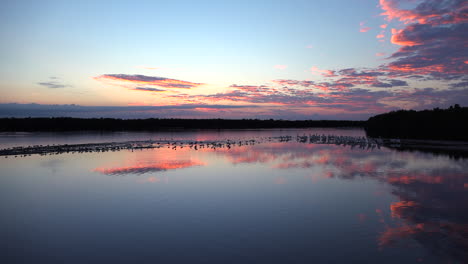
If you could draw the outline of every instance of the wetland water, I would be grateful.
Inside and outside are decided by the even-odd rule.
[[[0,263],[467,263],[468,256],[468,160],[416,151],[408,152],[384,148],[365,149],[349,146],[295,142],[265,142],[256,144],[219,148],[162,148],[85,153],[65,153],[53,155],[0,158],[0,237]],[[0,148],[31,145],[72,144],[158,139],[176,140],[246,140],[264,137],[322,134],[361,137],[366,134],[360,129],[288,129],[284,130],[240,130],[149,133],[0,134]]]

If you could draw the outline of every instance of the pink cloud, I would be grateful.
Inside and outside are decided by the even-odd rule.
[[[360,32],[366,32],[370,30],[371,28],[372,27],[367,27],[365,26],[365,22],[360,22]]]
[[[195,166],[204,166],[205,164],[199,161],[187,160],[188,161],[182,160],[184,161],[168,161],[155,164],[134,164],[130,166],[117,167],[113,168],[97,168],[93,171],[108,175],[115,175],[134,174],[138,174],[151,173],[169,170],[187,168]]]
[[[408,86],[405,81],[394,79],[381,80],[377,78],[382,75],[387,75],[383,72],[373,72],[369,71],[364,72],[351,69],[344,71],[340,71],[340,75],[346,76],[334,82],[323,82],[317,83],[309,81],[289,80],[273,80],[282,87],[272,86],[266,86],[234,85],[230,86],[231,90],[226,92],[208,95],[197,95],[189,97],[193,100],[208,101],[228,101],[246,104],[259,104],[304,107],[313,107],[322,109],[335,110],[340,109],[349,113],[351,112],[358,113],[371,111],[376,112],[388,111],[392,106],[380,103],[381,100],[388,101],[399,100],[403,97],[407,99],[408,93],[400,96],[394,92],[387,90],[372,91],[367,89],[357,88],[353,88],[354,84],[359,85],[364,85],[375,88],[386,88]],[[421,96],[415,96],[416,100]]]
[[[392,28],[391,31],[392,35],[394,35],[399,33],[403,30],[398,30],[394,28]]]
[[[399,9],[397,6],[398,2],[394,0],[380,0],[380,5],[382,9],[384,12],[380,14],[384,16],[385,16],[388,21],[395,19],[399,19],[400,21],[415,20],[417,16],[412,11]]]
[[[364,32],[362,33],[367,32],[372,28],[368,27],[362,27],[364,28],[360,28],[360,32]]]
[[[464,23],[468,22],[468,18],[466,15],[466,9],[467,7],[465,1],[449,1],[429,0],[423,1],[411,10],[402,9],[397,6],[402,0],[380,0],[380,5],[384,12],[380,14],[386,17],[387,21],[398,20],[403,22],[406,24],[416,23],[423,24],[439,25],[448,24]],[[410,3],[415,1],[406,1]]]
[[[188,89],[197,87],[203,85],[202,83],[197,83],[186,81],[162,77],[139,75],[117,74],[105,74],[93,78],[99,81],[110,81],[114,82],[125,83],[133,85],[152,85],[161,87],[166,88],[179,88]]]
[[[307,45],[306,48],[311,49],[313,48],[313,45]]]
[[[311,86],[315,84],[313,81],[307,80],[302,81],[296,80],[287,80],[281,79],[279,80],[275,80],[271,81],[273,82],[280,85],[287,86],[300,86],[307,87]]]
[[[331,71],[314,66],[309,69],[312,74],[331,79],[319,80],[314,76],[314,81],[294,80],[275,80],[265,85],[232,85],[225,91],[213,94],[167,96],[196,103],[202,102],[227,101],[242,104],[257,104],[263,106],[275,106],[313,107],[323,109],[345,110],[349,112],[370,111],[379,112],[391,110],[397,106],[425,107],[439,106],[448,102],[468,102],[468,98],[462,89],[446,91],[436,89],[430,90],[415,90],[409,87],[408,80],[451,80],[449,84],[457,84],[459,88],[466,88],[466,82],[455,83],[466,75],[468,63],[466,39],[466,24],[456,24],[456,21],[462,21],[464,13],[460,11],[459,1],[413,0],[380,0],[386,20],[398,20],[402,23],[394,21],[395,27],[391,29],[391,42],[400,46],[397,52],[388,55],[390,61],[375,68],[367,69],[346,69]],[[140,85],[139,91],[155,91],[159,88],[187,88],[196,87],[200,84],[157,77],[118,75],[106,75],[104,79],[125,82]],[[388,25],[386,22],[379,27],[378,41],[383,43]],[[401,10],[397,4],[404,2],[404,6],[417,6],[409,10]],[[370,29],[361,21],[360,26],[361,32],[366,32]],[[285,70],[288,65],[273,65],[274,69]],[[375,56],[385,56],[385,52],[377,52]],[[312,44],[305,47],[312,48]],[[164,92],[159,95],[166,96]]]
[[[328,70],[319,69],[318,67],[314,66],[313,65],[310,69],[311,73],[315,75],[320,75],[328,77],[333,77],[334,75],[334,71]]]

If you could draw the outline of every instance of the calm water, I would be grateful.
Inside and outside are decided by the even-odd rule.
[[[136,151],[50,155],[0,159],[0,263],[468,263],[468,160],[419,152],[398,152],[387,148],[368,150],[340,146],[290,142],[277,142],[220,149],[165,148]],[[155,133],[69,134],[0,134],[0,148],[22,145],[121,141],[165,138],[184,139],[244,139],[267,136],[307,134],[312,133],[363,136],[363,130],[270,130]]]

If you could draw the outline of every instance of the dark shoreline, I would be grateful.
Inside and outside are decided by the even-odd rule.
[[[255,119],[158,119],[154,118],[148,119],[124,119],[102,118],[74,118],[65,117],[61,118],[0,118],[0,132],[54,132],[77,131],[158,131],[177,130],[200,129],[254,129],[277,128],[304,128],[321,127],[325,128],[350,127],[357,127],[364,128],[366,121],[326,120],[299,120],[295,121],[287,120],[277,120],[269,119],[265,120]]]
[[[366,121],[334,120],[285,120],[263,119],[192,119],[170,118],[128,119],[104,118],[73,118],[69,117],[33,118],[0,118],[0,132],[68,132],[73,131],[78,132],[91,131],[98,132],[173,131],[196,130],[200,129],[207,130],[236,129],[277,129],[310,128],[361,128],[365,129],[367,137],[374,138],[385,138],[419,140],[435,140],[468,141],[468,107],[462,107],[455,105],[445,109],[434,108],[436,109],[419,111],[409,110],[402,110],[389,112],[371,117]]]

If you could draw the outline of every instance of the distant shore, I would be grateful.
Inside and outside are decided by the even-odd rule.
[[[255,119],[159,119],[155,118],[147,119],[124,119],[102,118],[72,118],[65,117],[61,118],[0,118],[0,132],[54,132],[77,131],[159,131],[174,130],[197,129],[250,129],[273,128],[299,128],[322,127],[326,128],[341,127],[364,127],[366,121],[326,120],[300,120],[296,121],[288,120],[277,120],[269,119],[265,120]]]
[[[0,118],[0,132],[58,132],[81,131],[164,131],[206,129],[247,129],[300,128],[361,128],[365,129],[367,136],[373,138],[391,138],[396,139],[468,141],[468,107],[461,107],[457,104],[446,109],[436,109],[419,111],[409,110],[402,110],[381,114],[371,117],[366,121],[332,120],[289,120],[259,119],[193,119],[161,118],[137,119],[93,118],[78,118],[64,117],[42,118]]]

